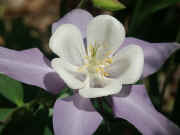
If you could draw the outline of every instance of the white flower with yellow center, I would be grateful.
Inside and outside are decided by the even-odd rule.
[[[85,47],[81,33],[77,27],[71,24],[64,24],[58,27],[57,29],[50,39],[49,45],[53,52],[57,54],[61,58],[56,58],[52,60],[51,65],[69,87],[73,89],[78,89],[81,96],[88,98],[92,98],[106,96],[119,93],[121,89],[123,84],[131,84],[136,82],[140,77],[143,71],[144,57],[142,48],[136,45],[129,45],[121,49],[118,49],[123,42],[125,38],[125,31],[123,25],[117,20],[113,17],[108,15],[100,15],[91,20],[87,27],[87,38],[86,36],[87,43]]]

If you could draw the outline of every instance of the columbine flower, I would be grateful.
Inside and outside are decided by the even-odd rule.
[[[143,51],[141,47],[133,44],[125,47],[116,52],[125,39],[125,31],[123,25],[117,20],[113,17],[108,15],[99,15],[90,21],[87,27],[87,47],[85,48],[81,34],[79,30],[75,25],[69,24],[64,24],[57,28],[57,29],[50,39],[50,47],[54,53],[55,53],[61,58],[56,58],[52,60],[52,66],[69,87],[73,89],[79,89],[79,94],[84,97],[88,98],[92,98],[109,95],[116,94],[121,90],[123,84],[131,84],[137,81],[140,77],[142,73],[143,69],[144,60]]]
[[[133,38],[126,38],[124,42],[123,27],[115,20],[117,22],[118,28],[113,35],[106,35],[105,29],[101,29],[98,33],[87,34],[87,49],[83,49],[83,44],[80,33],[76,27],[77,27],[81,30],[83,40],[85,37],[87,24],[90,29],[89,33],[96,31],[96,29],[109,26],[110,28],[112,21],[107,24],[106,20],[98,23],[105,23],[105,26],[94,27],[94,31],[91,27],[93,23],[92,16],[87,11],[77,9],[69,13],[53,25],[52,29],[53,35],[51,41],[51,49],[62,58],[53,59],[52,64],[53,66],[67,84],[71,87],[76,89],[80,89],[80,95],[87,97],[93,97],[107,95],[117,93],[121,89],[120,93],[112,96],[114,115],[127,120],[131,123],[144,135],[180,135],[180,130],[177,126],[155,110],[146,92],[144,85],[123,85],[122,90],[121,88],[121,84],[132,83],[134,82],[139,78],[141,70],[134,61],[140,62],[135,58],[140,58],[142,61],[142,54],[138,46],[133,47],[140,52],[139,53],[133,54],[129,54],[129,51],[124,51],[131,49],[131,46],[125,47],[130,44],[134,44],[143,48],[144,56],[144,65],[142,77],[146,77],[157,71],[159,68],[169,56],[173,52],[180,46],[176,43],[150,43]],[[31,49],[23,51],[15,51],[0,47],[0,72],[22,82],[43,88],[48,91],[56,94],[64,87],[64,83],[50,66],[50,62],[42,54],[38,49]],[[57,99],[57,100],[54,106],[53,123],[54,130],[56,135],[91,135],[97,128],[101,122],[102,118],[94,109],[90,103],[89,99],[83,98],[76,93],[72,96],[64,99]],[[111,71],[118,71],[116,70],[108,70],[108,67],[113,67],[117,64],[121,66],[115,66],[120,71],[124,70],[131,71],[133,76],[136,70],[136,77],[131,76],[127,80],[127,76],[122,77],[121,75],[126,74],[125,72],[115,74]],[[119,60],[115,65],[116,58],[121,59],[126,53],[130,56],[141,54],[141,57],[137,56],[132,59],[125,57],[129,61],[124,61],[121,63]],[[124,48],[120,49],[123,55],[116,53],[112,55],[114,52],[123,41]],[[113,84],[119,89],[106,89],[111,91],[106,91],[102,88]],[[110,79],[110,82],[106,82],[104,86],[104,78]],[[68,23],[74,24],[69,27],[61,24],[70,24]],[[128,70],[124,67],[131,67],[135,70]],[[105,49],[107,45],[112,45],[112,48]],[[110,55],[105,55],[110,49]],[[93,86],[98,87],[98,88],[92,87],[91,81],[93,81]],[[121,30],[120,36],[117,32]],[[66,28],[71,29],[70,33]],[[109,36],[114,40],[109,40]],[[73,34],[76,30],[77,34]],[[98,35],[100,31],[102,35]],[[54,36],[58,34],[58,38]],[[121,64],[125,62],[127,65]],[[71,81],[67,80],[71,77]],[[94,60],[94,55],[97,58]],[[60,64],[62,66],[55,66]],[[98,94],[95,93],[99,90]],[[90,24],[88,22],[92,20]],[[73,47],[68,45],[74,45]],[[78,84],[77,86],[73,84]],[[91,86],[90,88],[86,86]]]

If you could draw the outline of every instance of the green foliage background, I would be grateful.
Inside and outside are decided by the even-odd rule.
[[[114,0],[59,0],[59,10],[55,11],[59,14],[55,17],[57,18],[61,17],[67,12],[75,8],[82,8],[87,10],[94,15],[98,15],[102,13],[107,13],[113,15],[124,24],[127,32],[127,36],[130,36],[153,42],[180,42],[180,0],[120,0],[122,1]],[[52,118],[53,104],[57,98],[62,98],[73,93],[70,89],[65,89],[57,96],[52,95],[39,88],[20,83],[4,75],[0,74],[0,135],[53,135]],[[9,3],[0,2],[0,45],[11,49],[20,50],[36,47],[40,49],[50,60],[55,56],[48,50],[48,40],[51,34],[51,27],[49,24],[44,31],[41,30],[25,22],[24,14],[20,12],[15,15],[9,15],[7,10],[9,10]],[[179,69],[180,59],[180,52],[178,51],[171,56],[158,72],[149,77],[144,80],[145,83],[152,101],[156,108],[170,119],[180,126],[180,111],[179,107],[180,101],[180,77],[175,81],[174,76]],[[107,113],[103,114],[105,121],[104,120],[94,135],[113,135],[118,133],[124,135],[138,135],[140,134],[137,129],[125,120],[112,118],[111,113],[112,110],[105,104],[102,106]],[[95,101],[92,101],[97,110],[99,107]],[[161,84],[159,80],[162,76],[165,81]],[[165,93],[170,90],[169,98],[168,99]],[[35,12],[34,16],[41,16],[41,14]],[[167,89],[167,87],[173,87],[175,90]]]

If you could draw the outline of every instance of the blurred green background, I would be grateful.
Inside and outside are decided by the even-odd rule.
[[[114,0],[0,0],[0,46],[6,47],[11,49],[20,50],[37,47],[51,60],[54,56],[48,47],[48,42],[51,35],[51,24],[55,21],[74,8],[82,8],[87,10],[95,16],[103,13],[113,15],[123,23],[126,29],[127,36],[131,36],[152,42],[180,42],[180,0],[120,0],[122,1]],[[53,135],[52,120],[52,107],[57,97],[46,92],[39,88],[20,83],[5,76],[0,73],[0,135]],[[169,58],[159,71],[144,80],[150,97],[157,110],[161,112],[178,125],[180,126],[180,76],[180,51],[177,51]],[[134,126],[124,120],[114,119],[110,116],[107,116],[108,122],[103,122],[94,135],[113,135],[118,133],[124,135],[138,135],[140,134]],[[63,96],[61,92],[60,96]]]

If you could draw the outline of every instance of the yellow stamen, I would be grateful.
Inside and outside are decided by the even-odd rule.
[[[111,64],[112,64],[112,58],[106,58],[105,61],[106,63]]]
[[[110,76],[110,74],[106,72],[104,72],[103,75],[107,77],[108,76]]]
[[[93,53],[93,45],[89,45],[89,49],[90,55],[91,57]]]
[[[106,52],[104,56],[104,59],[101,60],[97,58],[96,57],[99,48],[104,47],[105,49],[106,45],[105,43],[102,47],[99,43],[98,45],[95,41],[94,47],[91,43],[88,47],[89,53],[90,53],[89,55],[84,57],[87,61],[86,60],[87,64],[85,64],[79,68],[78,69],[79,72],[84,72],[86,70],[90,73],[94,74],[95,73],[96,73],[102,76],[103,77],[110,76],[110,74],[106,72],[105,71],[105,67],[111,64],[112,64],[112,58],[109,56],[113,53],[112,52],[111,50]]]
[[[112,50],[110,50],[106,52],[105,55],[107,57],[111,55],[112,54]]]
[[[96,69],[96,72],[100,72],[100,70],[98,66]]]
[[[78,72],[83,72],[84,68],[85,68],[89,65],[87,64],[84,65],[78,68]]]

